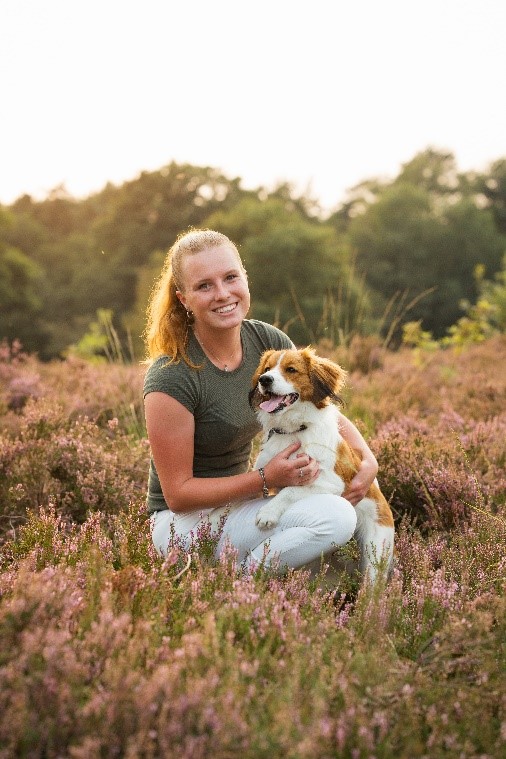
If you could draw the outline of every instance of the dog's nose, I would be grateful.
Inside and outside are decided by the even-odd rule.
[[[260,385],[264,388],[267,388],[272,385],[273,381],[273,379],[271,375],[267,374],[264,374],[259,377],[259,381]]]

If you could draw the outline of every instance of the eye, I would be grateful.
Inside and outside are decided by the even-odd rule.
[[[291,366],[287,367],[286,367],[285,371],[288,373],[298,373],[298,370],[295,368]]]
[[[205,283],[201,283],[198,287],[199,290],[205,290],[209,288],[209,283],[203,282]]]
[[[235,274],[231,274],[227,275],[226,280],[228,280],[228,281],[236,279],[238,276],[238,275],[234,273]]]

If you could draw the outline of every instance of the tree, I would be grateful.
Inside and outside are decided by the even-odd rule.
[[[454,162],[451,155],[439,155],[429,151],[404,167],[401,176],[378,194],[377,198],[363,212],[350,221],[347,236],[349,244],[357,252],[357,265],[364,274],[368,285],[377,295],[376,308],[383,308],[398,294],[405,293],[411,298],[430,290],[406,316],[409,320],[422,320],[424,327],[440,338],[461,314],[459,304],[462,299],[474,300],[477,294],[473,271],[478,264],[484,264],[489,276],[499,269],[506,239],[496,230],[491,212],[477,206],[472,197],[463,195],[455,184]]]
[[[441,151],[434,148],[428,148],[415,155],[413,159],[403,164],[399,175],[392,180],[379,177],[367,179],[348,190],[344,201],[328,220],[339,233],[345,233],[353,219],[367,212],[370,206],[377,202],[383,193],[396,184],[401,185],[411,185],[425,190],[433,197],[438,196],[446,202],[462,192],[462,176],[458,174],[455,159],[451,152]]]
[[[486,199],[487,203],[487,207],[491,209],[497,228],[502,234],[506,234],[506,157],[493,163],[485,175],[478,176],[475,181],[475,187]]]
[[[146,314],[149,298],[156,279],[160,276],[166,253],[165,251],[154,251],[150,257],[148,263],[138,270],[135,286],[135,299],[132,308],[121,316],[121,324],[128,336],[133,357],[139,359],[145,355],[145,349],[143,335],[146,325]]]
[[[361,295],[360,289],[351,274],[346,252],[339,248],[336,235],[332,227],[304,216],[300,208],[290,208],[281,197],[270,197],[262,202],[259,198],[249,198],[237,203],[231,211],[217,213],[207,219],[206,224],[222,231],[238,244],[248,273],[252,295],[252,316],[280,325],[296,343],[303,344],[316,341],[332,332],[331,340],[339,328],[334,317],[342,303],[337,303],[346,283],[346,305],[350,312],[356,307]],[[332,297],[337,305],[334,310],[327,308]]]
[[[121,331],[123,316],[134,308],[138,278],[154,250],[167,250],[179,232],[193,225],[198,227],[208,213],[242,195],[238,179],[227,179],[217,169],[172,164],[155,172],[144,172],[136,179],[117,187],[109,184],[101,192],[81,201],[70,198],[63,187],[57,188],[44,200],[38,203],[27,196],[18,199],[11,208],[13,224],[0,235],[6,243],[22,252],[47,275],[41,279],[39,292],[44,316],[48,323],[49,338],[41,355],[46,358],[61,354],[68,345],[76,343],[85,331],[99,309],[113,310],[115,317],[115,328]]]
[[[26,350],[36,350],[44,343],[46,336],[40,320],[42,303],[38,293],[43,271],[21,251],[13,247],[6,245],[0,241],[0,339],[7,338],[10,342],[17,338]],[[0,230],[9,223],[8,216],[0,210]]]
[[[459,191],[459,178],[455,158],[453,153],[429,147],[415,155],[413,159],[403,164],[395,183],[403,185],[408,184],[425,189],[429,194],[446,196],[453,195]]]
[[[135,180],[125,183],[113,195],[109,190],[109,197],[105,206],[91,229],[98,248],[104,251],[106,256],[115,258],[134,268],[144,265],[153,251],[168,249],[178,234],[192,226],[200,226],[204,218],[224,204],[229,204],[241,194],[238,179],[229,180],[216,169],[172,163],[157,172],[144,172]]]
[[[371,204],[375,202],[381,193],[390,183],[383,182],[379,179],[371,179],[360,183],[347,191],[345,200],[337,210],[329,217],[328,222],[333,225],[339,235],[346,233],[352,220],[366,212]]]
[[[376,202],[368,208],[366,212],[352,220],[349,227],[347,238],[352,249],[356,252],[358,270],[363,272],[368,285],[376,294],[375,303],[378,312],[384,310],[391,299],[397,295],[406,292],[411,298],[435,284],[430,265],[431,259],[435,260],[434,254],[440,229],[438,223],[431,215],[430,197],[426,191],[410,185],[395,185],[384,191]],[[420,302],[417,314],[411,314],[410,318],[429,316],[430,310]]]

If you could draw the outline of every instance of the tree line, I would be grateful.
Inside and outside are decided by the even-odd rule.
[[[44,360],[61,356],[88,332],[101,309],[111,313],[115,332],[120,338],[130,334],[138,357],[142,355],[141,335],[148,296],[166,251],[180,232],[194,226],[220,229],[237,243],[246,266],[252,293],[252,315],[283,327],[296,343],[304,344],[326,338],[336,345],[357,332],[365,334],[390,329],[394,317],[399,328],[403,321],[419,320],[424,329],[439,337],[462,315],[462,302],[474,303],[481,283],[475,273],[491,281],[501,269],[506,246],[506,159],[498,159],[484,172],[459,173],[453,154],[429,148],[402,166],[398,176],[391,180],[370,179],[353,188],[336,211],[325,217],[315,199],[295,193],[288,183],[272,189],[243,190],[240,178],[228,178],[215,168],[173,163],[118,186],[107,184],[102,191],[79,201],[58,187],[40,202],[25,194],[9,206],[0,206],[0,338],[18,339],[27,351],[36,351]]]

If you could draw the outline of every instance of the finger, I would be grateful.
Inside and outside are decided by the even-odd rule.
[[[300,484],[305,484],[309,481],[313,480],[319,475],[320,471],[319,466],[315,467],[310,465],[305,467],[301,465],[297,470],[298,479],[300,482]]]
[[[306,453],[302,451],[297,452],[292,458],[293,461],[296,462],[297,466],[304,466],[308,464],[311,460],[310,456]]]
[[[300,441],[295,441],[282,451],[283,454],[287,457],[288,457],[302,446]],[[305,454],[301,454],[299,455],[303,455]]]
[[[343,492],[343,497],[355,506],[362,500],[364,496],[362,492],[359,492],[355,490],[351,490]]]

